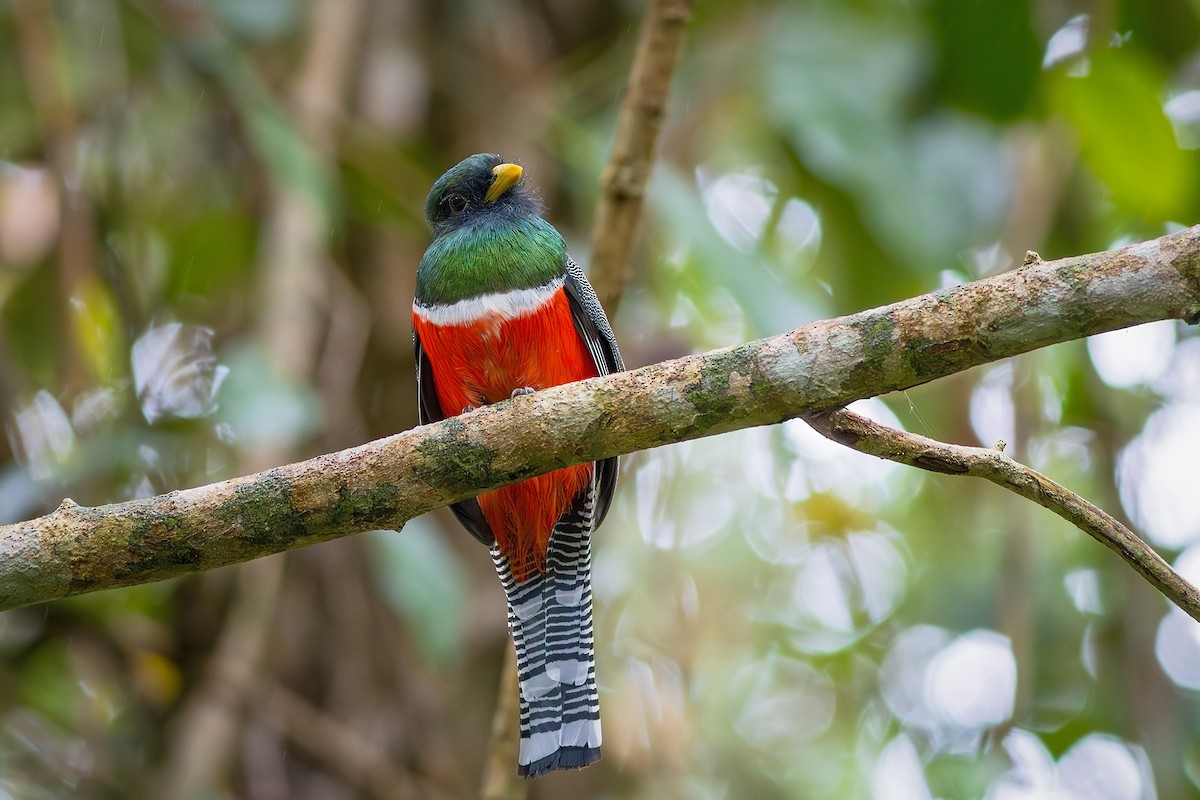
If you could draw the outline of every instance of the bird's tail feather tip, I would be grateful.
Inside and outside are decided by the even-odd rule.
[[[599,747],[578,746],[564,746],[549,755],[530,764],[522,764],[518,766],[518,775],[527,778],[535,778],[555,770],[579,769],[599,761],[601,757],[601,751]]]

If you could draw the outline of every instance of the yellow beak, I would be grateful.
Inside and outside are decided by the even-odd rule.
[[[524,170],[519,166],[511,163],[506,163],[495,166],[492,171],[495,176],[494,180],[485,195],[485,200],[490,203],[498,199],[521,179]]]

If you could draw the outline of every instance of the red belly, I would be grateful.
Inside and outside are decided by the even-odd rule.
[[[516,388],[542,389],[599,375],[586,345],[575,329],[565,291],[561,289],[537,311],[517,319],[488,318],[467,325],[435,326],[413,314],[413,324],[433,371],[435,387],[443,413],[453,417],[466,408],[507,400]],[[502,552],[508,557],[515,579],[522,582],[532,568],[544,572],[546,553],[552,528],[573,501],[588,485],[594,466],[588,464],[559,470],[481,495],[477,500]]]

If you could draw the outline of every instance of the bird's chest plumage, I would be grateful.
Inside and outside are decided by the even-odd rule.
[[[413,324],[431,368],[439,404],[444,414],[454,416],[468,409],[509,399],[515,390],[538,390],[599,375],[598,369],[586,344],[574,326],[570,304],[560,280],[542,288],[479,297],[444,306],[414,306]],[[588,464],[558,470],[479,496],[480,507],[518,582],[535,570],[544,571],[548,544],[554,526],[579,494],[589,489],[594,465]]]
[[[599,375],[586,345],[576,331],[564,289],[559,283],[543,290],[524,290],[525,296],[513,299],[514,292],[478,297],[449,306],[413,309],[413,324],[433,369],[435,386],[444,413],[456,414],[467,408],[508,400],[515,389],[540,389]]]

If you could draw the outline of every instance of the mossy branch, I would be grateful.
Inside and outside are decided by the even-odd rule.
[[[396,527],[424,512],[551,469],[742,428],[773,423],[923,383],[985,363],[1101,332],[1160,319],[1200,320],[1200,230],[1199,226],[1119,250],[1030,264],[1013,272],[832,320],[815,322],[783,335],[539,392],[343,451],[240,478],[147,499],[87,509],[67,501],[49,516],[0,527],[0,610],[85,592],[143,583],[244,561],[365,530]]]

